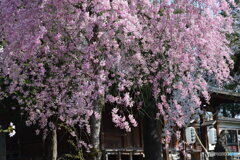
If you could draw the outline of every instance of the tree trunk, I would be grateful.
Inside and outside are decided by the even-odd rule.
[[[49,154],[49,158],[47,159],[52,160],[57,160],[57,129],[53,129],[55,130],[52,130],[52,132],[50,136],[51,136],[50,139],[50,145]]]
[[[101,160],[102,154],[100,144],[100,134],[101,126],[102,114],[102,110],[105,104],[104,97],[102,96],[96,103],[94,107],[94,112],[98,114],[99,116],[97,119],[95,115],[94,114],[91,118],[91,143],[93,147],[91,150],[90,156],[90,160]]]
[[[155,117],[150,115],[151,117],[152,118],[146,116],[144,118],[143,135],[144,133],[144,146],[145,160],[163,160],[163,146],[161,141],[162,129],[162,125],[160,121],[158,120],[153,119],[152,117]]]

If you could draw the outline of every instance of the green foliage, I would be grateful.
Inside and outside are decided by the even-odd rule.
[[[149,86],[144,86],[140,89],[141,91],[141,97],[143,101],[144,105],[143,104],[144,108],[143,108],[145,112],[146,113],[150,115],[154,116],[156,112],[155,100],[150,90],[151,90],[152,86],[148,85]]]
[[[232,118],[236,118],[236,116],[240,115],[240,104],[238,103],[230,103],[228,104],[223,104],[221,107],[223,116],[226,117]]]
[[[160,9],[158,13],[161,17],[162,16],[164,15],[164,9]]]
[[[175,9],[173,13],[176,14],[180,14],[184,13],[184,10],[182,9]]]
[[[75,136],[69,136],[69,139],[67,141],[69,145],[70,143],[70,145],[73,150],[73,152],[71,153],[65,154],[59,159],[64,160],[85,160],[83,154],[83,148],[78,146],[78,144],[81,139],[81,137],[77,135]],[[77,132],[77,130],[73,127],[71,127],[63,123],[59,124],[60,127],[65,129],[69,134],[72,132],[78,133]]]
[[[1,41],[0,42],[0,47],[5,47],[7,44],[8,43],[4,40],[3,40]]]
[[[65,154],[63,157],[63,159],[70,160],[84,160],[83,152],[82,149],[77,146],[75,141],[73,140],[68,140],[67,142],[69,143],[74,150],[75,152],[75,154]]]
[[[239,84],[237,82],[233,82],[225,86],[225,89],[230,90],[235,90],[236,88]]]

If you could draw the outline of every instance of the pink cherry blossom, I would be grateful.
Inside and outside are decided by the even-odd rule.
[[[223,16],[219,13],[223,12],[230,13],[229,5],[223,0],[180,0],[176,1],[166,0],[159,2],[147,0],[91,0],[35,0],[31,1],[13,0],[2,0],[0,4],[1,11],[0,18],[0,41],[4,42],[0,54],[0,77],[4,77],[0,92],[0,99],[10,96],[16,98],[28,115],[27,125],[38,124],[45,134],[47,128],[55,128],[60,121],[70,126],[78,126],[90,134],[90,116],[102,117],[93,111],[99,99],[103,99],[114,107],[111,113],[112,119],[116,126],[127,131],[131,130],[130,124],[135,127],[137,123],[133,116],[134,107],[139,109],[139,104],[144,101],[143,87],[154,97],[154,106],[158,108],[156,115],[161,116],[166,120],[168,129],[175,125],[181,127],[187,124],[192,116],[201,104],[201,97],[208,101],[210,97],[207,89],[208,85],[221,86],[230,79],[230,67],[232,66],[231,53],[225,33],[232,33],[232,16]],[[79,146],[88,146],[81,141]],[[170,136],[170,132],[166,129],[166,136]],[[168,137],[165,142],[170,142]],[[145,108],[143,103],[141,109]]]

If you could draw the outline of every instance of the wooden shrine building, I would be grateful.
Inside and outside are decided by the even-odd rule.
[[[216,129],[218,141],[221,136],[221,133],[226,132],[226,145],[228,149],[229,152],[240,153],[240,123],[240,118],[234,118],[224,117],[220,114],[221,110],[221,107],[225,104],[227,104],[240,103],[240,93],[234,92],[228,90],[224,90],[216,88],[209,88],[211,95],[210,103],[203,106],[202,109],[205,113],[210,113],[210,115],[206,116],[206,114],[200,117],[200,122],[191,124],[193,126],[194,126],[197,131],[202,143],[209,153],[211,153],[215,152],[216,146],[216,145],[209,144],[208,139],[208,131],[212,126]],[[204,159],[203,155],[204,151],[203,146],[202,148],[198,141],[196,144],[195,144],[190,147],[188,147],[188,151],[192,156],[191,160],[197,160]],[[239,156],[235,157],[236,158],[240,159],[240,155],[239,153]],[[212,159],[211,155],[209,158]]]

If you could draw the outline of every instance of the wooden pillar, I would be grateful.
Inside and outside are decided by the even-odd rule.
[[[206,126],[202,126],[202,124],[205,122],[203,114],[200,118],[200,139],[204,147],[207,148],[208,147],[207,143],[208,145],[207,136],[207,130]]]
[[[201,159],[200,152],[196,152],[192,154],[191,155],[191,160],[200,160]]]
[[[143,148],[144,146],[143,132],[143,122],[142,121],[144,120],[141,120],[141,123],[139,124],[139,128],[138,132],[139,130],[140,142],[140,148]]]
[[[220,136],[220,129],[218,119],[218,115],[220,108],[221,107],[219,107],[222,102],[218,101],[215,101],[211,103],[211,105],[213,116],[213,120],[217,121],[216,122],[214,125],[215,130],[216,128],[217,136]]]
[[[123,133],[122,139],[123,143],[121,144],[123,144],[123,148],[124,148],[128,147],[129,143],[128,145],[128,135],[130,134],[126,133]]]
[[[122,160],[121,153],[119,150],[118,155],[118,160]]]
[[[187,156],[186,155],[187,153],[184,154],[183,152],[180,152],[180,159],[183,160],[187,160]],[[184,129],[181,129],[181,138],[184,140],[186,140],[185,131]],[[183,144],[183,149],[186,153],[186,146],[187,145]]]
[[[108,153],[105,153],[105,160],[108,160]]]
[[[218,114],[219,110],[218,110],[216,105],[213,115],[213,120],[217,121],[216,122],[214,125],[214,129],[215,128],[217,133],[217,137],[221,136],[220,135],[220,129],[218,119]]]
[[[240,152],[240,140],[238,140],[238,150],[236,151]],[[237,140],[240,135],[240,130],[237,130]]]
[[[0,160],[6,160],[6,138],[4,133],[0,133]]]
[[[129,154],[130,158],[130,160],[133,160],[133,153],[131,151]]]
[[[192,151],[191,156],[191,160],[200,160],[200,152],[197,151],[198,147],[197,149],[197,143],[194,143],[193,147],[194,151]],[[194,122],[193,126],[197,132],[197,124],[198,123]]]
[[[163,148],[163,160],[170,160],[169,151],[169,149],[165,149],[165,145]],[[167,120],[163,120],[164,124],[164,126],[165,126],[167,122],[165,121]]]

